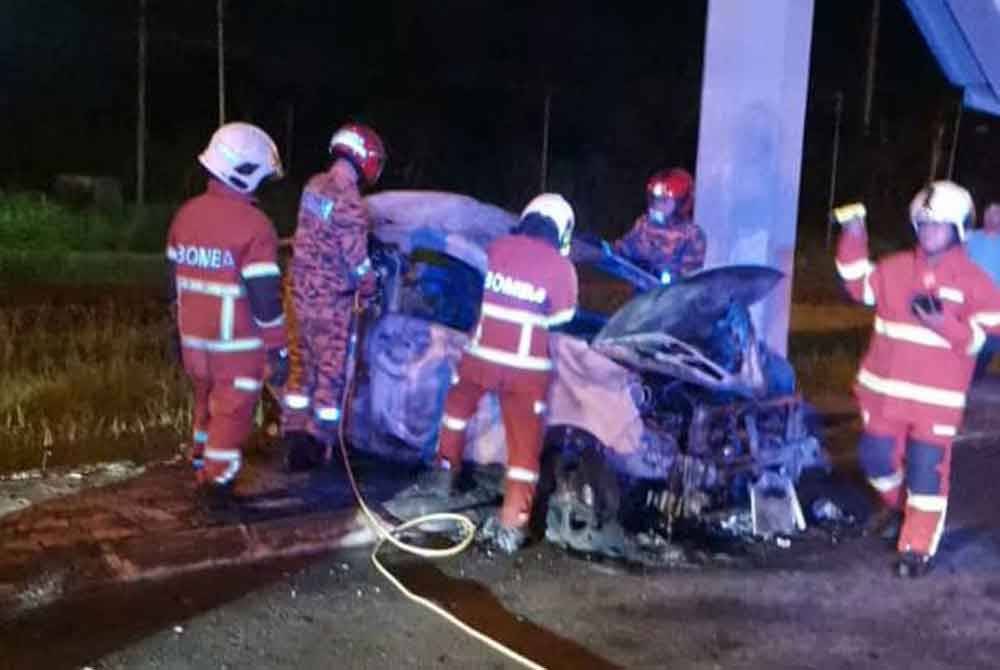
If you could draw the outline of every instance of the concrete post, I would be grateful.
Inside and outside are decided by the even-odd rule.
[[[746,263],[770,265],[784,271],[788,277],[752,312],[760,334],[771,348],[782,354],[786,353],[797,218],[805,108],[808,86],[809,64],[814,0],[709,0],[697,164],[695,221],[705,229],[708,239],[706,266]],[[821,227],[825,221],[808,222]]]

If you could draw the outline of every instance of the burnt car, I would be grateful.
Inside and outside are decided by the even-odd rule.
[[[807,428],[805,406],[795,389],[794,373],[785,359],[768,350],[756,335],[750,308],[784,278],[779,271],[759,266],[718,266],[664,287],[656,278],[614,254],[600,239],[579,235],[570,256],[579,267],[591,268],[632,286],[636,294],[617,310],[583,311],[551,339],[556,378],[549,397],[544,484],[538,517],[549,541],[579,551],[626,557],[644,551],[633,539],[670,534],[676,521],[732,518],[734,509],[745,516],[749,532],[760,535],[789,533],[805,527],[794,486],[805,468],[826,465],[820,444]],[[484,246],[516,225],[516,215],[458,194],[397,190],[368,197],[375,227],[372,256],[381,278],[378,305],[365,323],[360,373],[348,431],[356,448],[412,463],[432,459],[445,395],[462,350],[478,318],[485,267]],[[480,466],[505,462],[502,422],[495,399],[486,397],[469,427],[467,456]]]

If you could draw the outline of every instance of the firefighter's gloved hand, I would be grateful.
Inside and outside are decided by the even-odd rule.
[[[273,386],[280,387],[285,385],[288,380],[290,369],[290,362],[287,349],[283,347],[276,349],[269,350],[267,355],[268,359],[267,365],[268,369],[268,383]]]
[[[911,299],[910,306],[913,313],[918,319],[928,325],[932,325],[941,320],[943,306],[941,300],[932,294],[918,294]]]

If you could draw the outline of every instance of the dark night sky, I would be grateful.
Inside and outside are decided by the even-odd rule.
[[[653,12],[639,4],[557,0],[544,3],[478,0],[339,2],[328,0],[227,0],[228,116],[257,122],[272,133],[286,157],[289,111],[294,113],[290,188],[323,164],[328,134],[348,116],[370,122],[383,133],[392,156],[383,186],[458,190],[515,208],[537,189],[544,91],[552,89],[552,185],[574,198],[584,222],[622,227],[640,204],[641,183],[651,170],[670,163],[694,166],[706,1],[662,3]],[[9,129],[0,146],[0,185],[44,187],[57,172],[104,173],[134,180],[136,0],[6,0],[0,4],[0,112]],[[197,172],[192,159],[216,125],[215,2],[210,0],[148,0],[150,185],[152,198],[175,201],[189,190]],[[834,91],[845,92],[845,133],[848,139],[860,126],[869,4],[868,0],[817,0],[802,190],[826,188]],[[934,120],[950,121],[956,100],[900,0],[883,0],[876,111],[879,142],[906,144],[897,135],[910,133],[926,166]],[[961,167],[976,159],[963,148]],[[966,123],[972,131],[987,120]]]

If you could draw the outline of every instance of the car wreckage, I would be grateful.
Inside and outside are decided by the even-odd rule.
[[[546,443],[537,515],[547,540],[575,551],[644,561],[670,537],[677,523],[717,523],[742,515],[744,533],[764,536],[790,534],[806,526],[794,487],[804,469],[827,465],[819,441],[807,428],[805,404],[795,391],[794,373],[786,360],[770,351],[757,337],[749,309],[782,279],[780,271],[760,266],[715,267],[668,285],[614,253],[603,241],[578,233],[570,256],[574,263],[625,282],[636,295],[611,314],[583,310],[551,340],[555,375],[548,402]],[[374,225],[371,255],[379,276],[379,297],[366,319],[348,431],[353,448],[397,461],[416,463],[433,459],[443,402],[462,350],[478,319],[486,263],[485,246],[517,224],[516,215],[466,196],[442,192],[389,191],[367,198]],[[469,426],[466,457],[485,468],[505,462],[503,428],[495,398],[485,397]],[[499,499],[499,477],[477,479],[478,494],[456,498],[456,506],[471,512],[476,504]],[[412,508],[388,501],[385,508],[398,517],[413,516]]]

